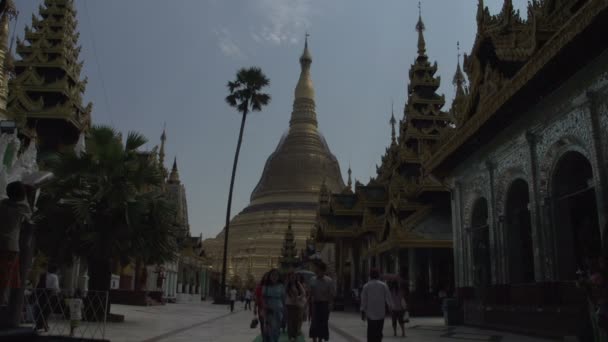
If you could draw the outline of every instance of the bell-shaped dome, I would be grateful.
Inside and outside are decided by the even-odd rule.
[[[322,134],[318,131],[315,108],[313,83],[310,76],[310,67],[312,59],[306,40],[304,51],[300,59],[301,69],[300,77],[295,90],[295,96],[289,128],[280,141],[275,151],[271,154],[266,162],[260,181],[252,193],[251,200],[252,205],[267,203],[287,202],[298,203],[306,202],[311,203],[316,203],[321,185],[324,181],[330,190],[337,192],[342,190],[344,186],[338,162],[331,152]]]

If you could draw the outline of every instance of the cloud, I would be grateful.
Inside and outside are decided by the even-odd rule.
[[[218,43],[220,50],[225,56],[235,58],[240,58],[244,57],[244,54],[235,41],[232,37],[232,35],[228,29],[223,28],[221,29],[215,29],[214,32],[218,40]]]
[[[295,44],[303,37],[306,29],[310,27],[310,20],[312,5],[312,0],[260,0],[256,2],[258,11],[262,14],[264,22],[258,32],[252,34],[254,41],[263,41],[278,45],[283,44]]]

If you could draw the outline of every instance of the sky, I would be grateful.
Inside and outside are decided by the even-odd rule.
[[[344,180],[350,164],[353,178],[365,183],[375,174],[375,167],[390,142],[391,103],[398,119],[403,117],[409,69],[417,53],[418,0],[142,0],[75,0],[84,77],[89,79],[84,99],[93,103],[93,123],[113,126],[122,132],[137,131],[149,138],[148,150],[159,144],[164,124],[167,132],[166,167],[170,168],[176,156],[182,183],[186,186],[191,231],[193,235],[203,234],[204,238],[214,237],[223,228],[233,158],[240,124],[240,115],[225,104],[226,85],[240,67],[259,66],[272,81],[267,91],[272,97],[272,103],[261,112],[250,115],[247,122],[237,172],[232,209],[232,217],[248,205],[250,195],[260,177],[266,160],[287,128],[293,101],[293,93],[300,71],[298,59],[302,51],[305,32],[310,34],[309,45],[313,58],[311,73],[316,92],[316,105],[319,127],[340,164]],[[456,69],[458,40],[461,54],[470,52],[476,33],[477,0],[424,0],[421,7],[428,55],[431,61],[437,61],[442,82],[438,92],[446,95],[446,111],[454,94],[452,79]],[[10,27],[18,37],[23,37],[24,25],[31,25],[31,15],[37,12],[42,0],[17,0],[19,18]],[[491,14],[497,14],[502,7],[503,0],[485,0]],[[514,6],[525,16],[527,0],[513,0]]]

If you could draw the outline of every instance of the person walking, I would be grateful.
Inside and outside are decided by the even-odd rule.
[[[372,269],[370,272],[370,279],[364,286],[361,295],[361,317],[363,321],[367,320],[367,342],[381,342],[383,337],[382,333],[384,326],[384,321],[387,313],[386,310],[387,305],[390,311],[393,307],[392,296],[388,287],[385,283],[379,280],[380,275],[378,269]]]
[[[286,288],[286,294],[285,303],[287,310],[287,327],[288,337],[290,341],[295,341],[297,337],[301,334],[301,328],[303,316],[303,309],[306,304],[306,291],[300,279],[294,272],[289,273]]]
[[[265,323],[264,325],[265,320],[264,311],[263,288],[267,282],[268,276],[268,272],[262,276],[261,282],[256,286],[254,293],[254,316],[258,315],[257,316],[260,327],[263,342],[268,342],[265,338],[264,331]]]
[[[245,298],[245,303],[244,310],[251,310],[251,307],[252,293],[250,289],[247,289],[245,293],[244,300]]]
[[[229,293],[230,310],[232,314],[233,311],[234,313],[234,308],[237,297],[237,291],[235,287],[232,287],[232,288]]]
[[[400,285],[399,281],[393,281],[389,283],[389,288],[391,293],[393,305],[392,316],[392,325],[394,333],[394,336],[397,336],[397,322],[401,329],[402,335],[400,336],[405,337],[405,314],[407,310],[407,305],[405,299],[405,294]]]
[[[265,341],[272,342],[278,342],[281,331],[281,324],[283,317],[285,290],[283,284],[281,284],[278,269],[272,269],[269,273],[266,283],[263,288],[263,295],[265,316],[264,325],[265,325],[264,332]]]
[[[329,327],[328,325],[330,309],[330,304],[335,296],[336,290],[333,280],[325,274],[327,269],[326,263],[320,262],[316,266],[316,274],[311,281],[311,289],[312,315],[309,335],[313,342],[328,341],[329,339]]]

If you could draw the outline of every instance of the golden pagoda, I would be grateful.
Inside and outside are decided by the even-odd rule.
[[[301,72],[295,89],[293,107],[289,127],[280,140],[276,149],[267,159],[261,178],[251,194],[250,204],[231,220],[230,227],[228,258],[235,269],[249,270],[257,279],[271,267],[278,266],[286,227],[291,222],[297,250],[304,248],[306,240],[315,225],[320,191],[322,184],[332,191],[336,192],[345,189],[337,159],[332,154],[324,138],[318,129],[315,107],[315,92],[310,73],[312,59],[306,38],[304,50],[300,58]],[[205,240],[204,245],[205,253],[213,259],[215,269],[221,270],[223,247],[224,231],[214,239]]]

